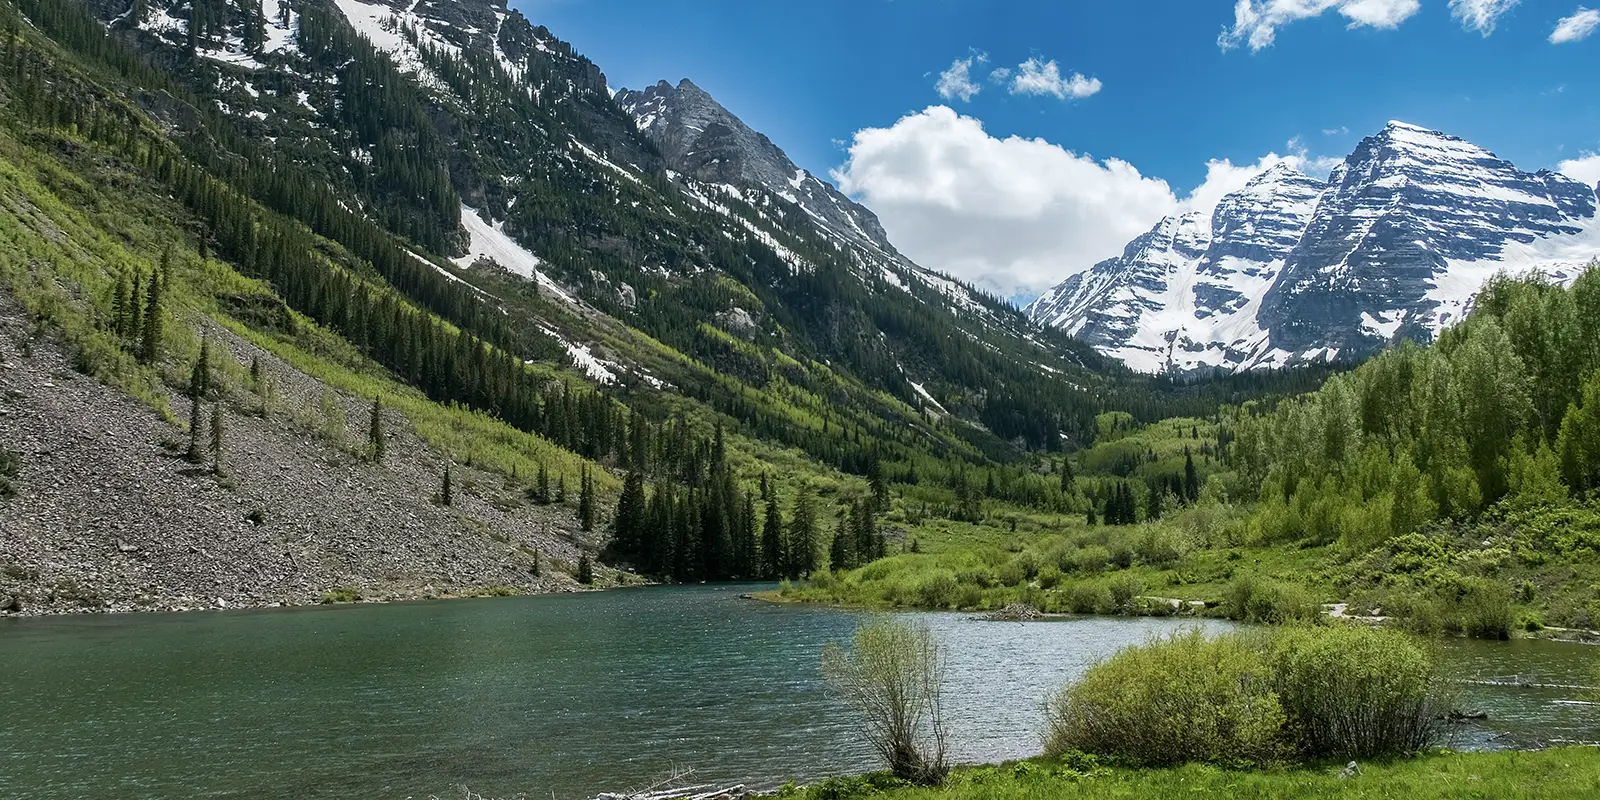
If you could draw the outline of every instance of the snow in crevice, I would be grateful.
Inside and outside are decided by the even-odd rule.
[[[578,306],[579,302],[548,277],[540,268],[544,262],[519,244],[503,231],[504,223],[491,223],[476,209],[463,205],[461,209],[462,223],[470,238],[469,253],[453,262],[466,270],[481,260],[492,261],[510,272],[537,283],[542,293],[552,295],[567,305]]]
[[[589,345],[575,343],[569,340],[556,330],[541,324],[541,330],[562,345],[572,359],[575,366],[594,382],[603,385],[611,385],[619,383],[618,374],[612,370],[621,370],[619,365],[596,357]]]
[[[926,390],[923,384],[913,381],[907,381],[913,390],[929,404],[940,413],[948,413],[946,409]]]

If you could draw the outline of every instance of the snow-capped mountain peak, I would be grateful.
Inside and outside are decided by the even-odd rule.
[[[1595,189],[1554,172],[1524,173],[1486,149],[1458,137],[1405,122],[1391,121],[1379,133],[1365,138],[1324,184],[1281,163],[1256,177],[1245,188],[1224,198],[1210,217],[1207,253],[1191,260],[1170,245],[1166,278],[1152,283],[1149,234],[1135,241],[1123,255],[1067,280],[1028,309],[1035,322],[1062,326],[1140,370],[1242,369],[1357,356],[1374,351],[1398,335],[1426,340],[1465,314],[1472,296],[1496,271],[1537,269],[1566,280],[1600,252]]]
[[[1061,327],[1144,372],[1222,368],[1257,355],[1266,338],[1256,320],[1261,295],[1277,274],[1313,211],[1325,185],[1284,163],[1270,168],[1208,210],[1194,210],[1166,218],[1127,247],[1121,256],[1108,260],[1050,290],[1026,310],[1036,322]]]

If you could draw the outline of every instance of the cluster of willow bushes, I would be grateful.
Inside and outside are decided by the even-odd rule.
[[[1125,650],[1090,669],[1081,680],[1063,689],[1051,702],[1047,754],[1086,752],[1129,766],[1159,766],[1198,762],[1235,767],[1305,760],[1373,758],[1412,755],[1437,743],[1442,731],[1441,717],[1449,709],[1431,653],[1404,633],[1354,625],[1233,634],[1211,639],[1196,631]]]

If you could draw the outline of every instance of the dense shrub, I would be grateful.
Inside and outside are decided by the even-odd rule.
[[[1117,614],[1132,614],[1138,610],[1137,600],[1144,587],[1143,583],[1134,575],[1122,574],[1112,579],[1107,588],[1112,609]]]
[[[1252,575],[1244,575],[1235,579],[1226,591],[1223,604],[1223,613],[1231,619],[1266,624],[1281,624],[1294,621],[1317,621],[1321,619],[1320,608],[1305,590],[1298,586],[1278,583]]]
[[[1201,761],[1226,765],[1260,764],[1287,757],[1314,759],[1374,758],[1415,754],[1436,742],[1443,710],[1448,709],[1432,655],[1404,633],[1361,627],[1329,626],[1234,634],[1211,639],[1196,631],[1124,650],[1096,666],[1051,699],[1046,740],[1048,755],[1080,750],[1138,767]]]
[[[1404,633],[1361,626],[1338,626],[1329,628],[1284,630],[1274,634],[1271,661],[1273,685],[1287,718],[1287,732],[1296,749],[1307,757],[1349,759],[1414,754],[1433,744],[1439,735],[1439,717],[1447,708],[1441,699],[1435,662],[1430,653]]]
[[[1097,574],[1105,569],[1111,557],[1107,549],[1098,545],[1091,545],[1080,550],[1077,555],[1077,570],[1086,574]]]
[[[960,596],[960,585],[954,572],[947,569],[936,569],[921,579],[916,588],[916,605],[926,608],[944,609],[956,605]]]
[[[1164,765],[1195,761],[1230,764],[1270,762],[1279,756],[1284,714],[1269,682],[1263,651],[1237,635],[1209,640],[1199,630],[1128,649],[1089,669],[1080,681],[1063,689],[1051,702],[1046,751],[1053,756],[1076,750],[1112,758],[1130,765]]]
[[[1066,605],[1071,612],[1079,614],[1094,614],[1110,607],[1111,603],[1107,589],[1102,585],[1087,583],[1078,583],[1069,588],[1066,593]]]
[[[1510,638],[1514,620],[1510,590],[1499,582],[1485,581],[1471,581],[1458,590],[1453,598],[1454,614],[1454,627],[1459,627],[1460,631],[1473,638],[1506,640]]]
[[[7,499],[17,494],[14,482],[20,471],[21,462],[18,454],[0,446],[0,499]]]

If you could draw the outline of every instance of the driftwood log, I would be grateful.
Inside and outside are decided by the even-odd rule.
[[[601,793],[592,800],[748,800],[759,795],[742,785],[722,787],[711,784],[686,784],[694,773],[693,769],[674,772],[671,776],[643,789],[618,793]]]

